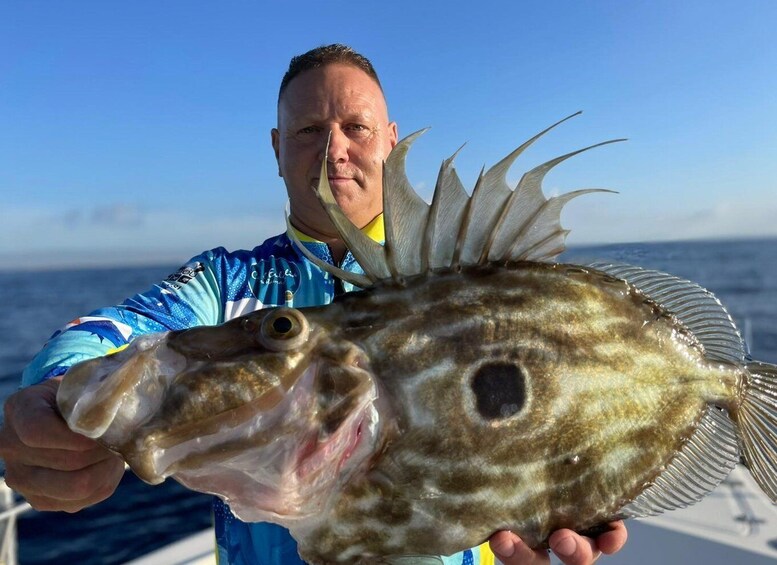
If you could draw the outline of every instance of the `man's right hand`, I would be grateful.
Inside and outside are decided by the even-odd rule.
[[[75,512],[108,498],[116,489],[125,470],[122,459],[94,441],[70,430],[60,414],[55,401],[60,379],[52,379],[40,384],[24,388],[8,398],[5,404],[5,422],[0,432],[0,456],[5,462],[6,469],[5,478],[8,486],[19,493],[37,510],[54,510]]]

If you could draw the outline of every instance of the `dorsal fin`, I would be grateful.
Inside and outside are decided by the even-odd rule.
[[[464,217],[468,196],[452,164],[461,147],[454,155],[443,161],[437,181],[429,214],[429,218],[424,236],[424,244],[423,255],[426,259],[425,269],[439,269],[447,267],[452,263],[456,240]]]
[[[746,360],[746,346],[731,316],[720,302],[712,293],[695,283],[662,272],[620,263],[598,262],[589,266],[628,282],[666,310],[675,315],[680,322],[690,330],[702,344],[708,358],[740,364]]]
[[[383,192],[383,206],[386,238],[385,247],[387,264],[395,281],[404,275],[423,272],[422,262],[421,245],[428,219],[429,205],[415,192],[406,175],[405,161],[407,153],[414,140],[427,131],[428,128],[414,133],[400,141],[391,152],[385,164],[383,172],[383,186],[389,188]]]
[[[541,188],[543,178],[551,168],[576,154],[598,146],[623,140],[612,140],[569,153],[536,167],[524,175],[514,191],[506,183],[506,173],[513,162],[524,150],[552,128],[578,114],[579,112],[558,122],[531,138],[491,168],[481,173],[471,197],[467,195],[453,166],[454,155],[442,163],[431,205],[427,204],[415,191],[407,179],[404,160],[412,143],[424,130],[412,134],[398,143],[384,164],[384,217],[386,229],[386,241],[383,247],[366,236],[349,221],[337,204],[327,178],[325,159],[322,163],[319,183],[316,192],[325,210],[346,244],[364,270],[365,275],[352,275],[318,260],[319,267],[357,286],[387,280],[402,285],[405,278],[437,270],[479,265],[491,262],[509,262],[518,260],[551,261],[565,249],[564,242],[567,232],[560,225],[561,208],[572,198],[590,192],[612,192],[595,189],[581,190],[546,199]]]
[[[522,190],[521,183],[514,192],[507,183],[507,172],[516,159],[538,139],[555,127],[581,113],[577,112],[557,122],[529,139],[491,168],[479,178],[472,196],[468,213],[474,221],[469,222],[466,233],[463,237],[460,264],[467,265],[488,262],[492,244],[495,240],[509,238],[511,244],[515,234],[511,234],[510,224],[504,222],[511,208],[524,208],[531,203],[530,198],[537,195],[544,204],[545,200],[540,187],[542,176],[560,160],[556,160],[546,169],[537,182],[537,193],[531,195]],[[498,260],[504,258],[504,254],[490,254]],[[512,206],[517,201],[519,206]],[[503,226],[508,229],[500,230]]]
[[[306,248],[299,239],[290,221],[290,214],[287,208],[287,215],[286,219],[287,225],[287,232],[296,245],[309,260],[325,271],[357,286],[364,287],[369,287],[376,281],[366,275],[345,271],[320,259]]]

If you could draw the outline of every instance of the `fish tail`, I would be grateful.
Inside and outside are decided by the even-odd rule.
[[[773,503],[777,503],[777,365],[760,362],[751,362],[746,365],[748,373],[748,382],[744,397],[738,411],[741,445],[746,464],[754,478],[764,492],[769,496]]]

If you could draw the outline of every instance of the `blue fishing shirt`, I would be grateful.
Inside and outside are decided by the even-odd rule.
[[[75,363],[107,354],[143,334],[218,324],[265,307],[283,306],[298,307],[325,305],[333,301],[339,283],[345,293],[356,288],[348,282],[340,281],[308,260],[285,233],[269,239],[255,249],[229,252],[223,248],[216,248],[196,256],[180,269],[147,291],[133,296],[117,306],[98,309],[86,316],[75,319],[53,335],[23,372],[23,386],[29,386],[63,374]],[[298,556],[296,542],[285,528],[270,523],[247,523],[237,519],[220,499],[214,499],[214,518],[218,563],[222,565],[295,565],[304,563]],[[445,565],[494,564],[494,556],[486,545],[441,559]],[[317,257],[330,264],[334,263],[328,245],[297,232],[302,244]],[[379,216],[363,231],[378,242],[383,240],[383,217]],[[343,270],[362,273],[362,269],[348,251],[340,266]]]

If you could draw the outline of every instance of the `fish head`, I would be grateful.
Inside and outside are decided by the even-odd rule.
[[[221,325],[139,337],[121,352],[74,366],[65,377],[58,393],[59,408],[72,429],[94,438],[122,455],[136,474],[148,482],[157,483],[169,476],[196,490],[217,494],[230,504],[233,512],[244,520],[292,521],[319,514],[339,485],[372,454],[378,438],[377,386],[362,348],[340,336],[332,308],[297,309],[281,307],[258,311]]]

